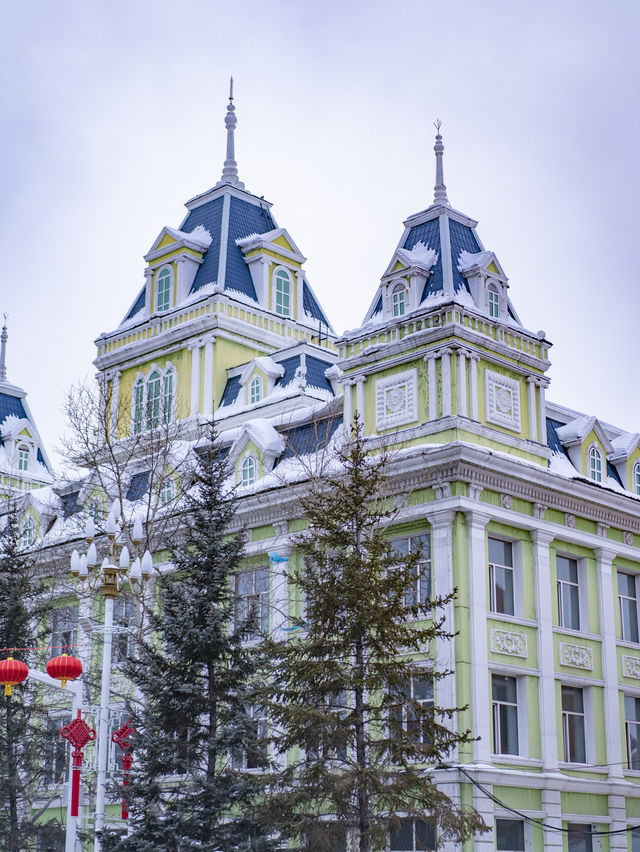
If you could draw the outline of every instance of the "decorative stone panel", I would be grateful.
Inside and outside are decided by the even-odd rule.
[[[415,422],[418,418],[417,381],[417,368],[409,370],[376,380],[375,385],[376,407],[376,430],[381,431],[404,424]]]
[[[490,650],[495,653],[527,658],[527,639],[526,635],[500,629],[491,629],[490,636]]]
[[[623,675],[631,678],[640,679],[640,658],[632,656],[624,655],[622,657],[622,663]]]
[[[591,648],[565,643],[560,643],[559,647],[560,665],[569,666],[589,670],[593,670],[593,654]]]
[[[631,546],[633,545],[634,538],[633,537],[633,533],[627,530],[624,534],[624,541],[626,545]]]
[[[520,387],[518,381],[488,370],[485,373],[486,408],[485,415],[487,421],[510,429],[517,432],[521,432],[520,407]]]

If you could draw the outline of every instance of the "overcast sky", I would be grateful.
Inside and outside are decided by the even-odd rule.
[[[8,378],[25,389],[46,446],[53,451],[63,426],[62,404],[68,386],[93,373],[94,337],[118,326],[143,282],[144,256],[163,225],[179,226],[186,200],[219,180],[225,150],[224,118],[229,74],[234,74],[238,127],[235,146],[241,177],[249,190],[272,201],[278,224],[287,228],[308,260],[306,267],[313,287],[338,332],[360,324],[402,231],[402,220],[433,201],[433,119],[442,118],[445,147],[445,180],[452,205],[479,220],[478,232],[486,248],[495,251],[510,280],[510,296],[527,329],[544,329],[552,342],[549,398],[632,431],[640,431],[638,356],[640,289],[637,227],[640,52],[637,48],[640,8],[637,0],[602,2],[451,0],[268,2],[143,1],[0,0],[0,115],[0,247],[3,264],[0,311],[9,313]]]

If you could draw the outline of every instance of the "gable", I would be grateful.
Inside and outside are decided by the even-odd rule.
[[[294,252],[295,250],[291,244],[286,238],[284,234],[282,234],[273,240],[274,244],[286,249],[289,251]]]
[[[166,247],[175,243],[175,239],[170,235],[167,232],[156,246],[157,249]]]

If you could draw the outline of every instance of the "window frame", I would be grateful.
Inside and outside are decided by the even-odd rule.
[[[620,620],[620,640],[636,644],[640,643],[640,621],[638,617],[638,575],[626,571],[616,570],[616,576],[618,588],[618,608]],[[632,597],[626,594],[622,594],[620,590],[620,577],[623,576],[629,578],[633,585],[634,596]],[[632,601],[634,612],[628,619],[625,615],[624,601]],[[629,632],[632,636],[625,635]],[[628,621],[628,627],[624,628]],[[635,638],[631,637],[635,634]]]
[[[558,612],[557,617],[557,626],[565,630],[576,632],[589,632],[589,619],[588,600],[586,591],[585,560],[570,553],[556,551],[555,557],[556,589],[556,600]],[[578,628],[565,623],[563,602],[565,594],[564,586],[577,586]],[[558,575],[558,558],[576,563],[577,584],[570,580],[560,579]]]
[[[33,546],[36,540],[37,535],[36,524],[31,514],[27,514],[23,519],[20,528],[20,548],[29,548]]]
[[[171,293],[172,289],[173,277],[171,266],[164,266],[158,272],[156,276],[156,313],[166,313],[171,309],[172,305]]]
[[[240,621],[247,619],[250,608],[256,607],[257,611],[257,625],[254,632],[246,632],[243,637],[247,642],[259,640],[262,633],[268,633],[270,629],[271,570],[270,563],[263,565],[248,567],[237,572],[234,576],[234,630],[237,631],[240,627]],[[238,588],[242,578],[251,575],[251,592],[241,594]],[[266,589],[258,588],[258,572],[265,572],[266,580]]]
[[[274,288],[273,301],[275,313],[283,317],[292,317],[291,305],[293,293],[292,292],[292,283],[290,271],[283,267],[279,267],[274,271],[273,278],[273,286]]]
[[[392,741],[396,738],[395,729],[400,727],[404,732],[407,743],[430,745],[422,730],[417,731],[417,738],[411,735],[411,725],[415,726],[416,719],[412,711],[410,702],[415,702],[423,707],[431,707],[432,713],[435,707],[435,698],[436,686],[432,668],[425,666],[423,671],[420,675],[414,674],[410,676],[410,695],[406,691],[406,683],[405,688],[395,687],[392,692],[397,703],[389,703],[389,737]],[[416,696],[416,682],[418,678],[425,682],[431,688],[431,694],[423,698]]]
[[[250,381],[248,389],[248,400],[249,404],[255,404],[261,401],[264,397],[264,384],[262,378],[259,376],[254,376],[254,378]]]
[[[426,848],[429,852],[436,849],[436,829],[427,819],[423,820],[413,817],[400,818],[397,826],[389,832],[389,842],[388,846],[389,852],[418,852]],[[398,833],[407,823],[411,823],[411,847],[394,845],[393,833]],[[431,829],[431,837],[427,836],[425,841],[426,847],[417,845],[418,840],[416,828],[418,824],[425,825],[427,830]],[[399,843],[397,839],[395,843]]]
[[[416,549],[411,542],[426,539],[426,546],[423,546],[423,556],[416,565],[416,572],[410,600],[405,594],[405,602],[408,607],[419,604],[426,605],[432,600],[433,592],[432,552],[432,538],[430,529],[408,535],[389,539],[392,549],[396,544],[408,542],[406,554],[398,551],[400,557],[404,556]]]
[[[240,465],[239,477],[241,487],[248,487],[255,484],[258,478],[258,460],[252,453],[248,453],[243,459]]]
[[[79,604],[65,604],[67,605],[52,608],[50,623],[51,644],[50,646],[53,656],[58,656],[67,653],[74,655],[76,650],[79,618]]]
[[[493,754],[497,756],[522,756],[520,726],[520,700],[519,678],[512,674],[505,675],[500,672],[491,671],[491,701],[492,735]],[[501,732],[503,725],[504,718],[510,715],[515,716],[515,751],[510,751],[503,747]],[[508,679],[514,682],[515,698],[513,702],[495,697],[494,678]]]
[[[624,693],[625,734],[626,760],[626,770],[635,772],[640,771],[640,696],[628,694]],[[628,719],[628,700],[634,702],[638,719]],[[631,746],[631,729],[632,725],[634,729],[636,746],[635,750]],[[632,760],[632,754],[635,751],[636,755]]]
[[[566,822],[567,832],[567,844],[568,852],[585,852],[585,849],[576,849],[575,845],[572,845],[571,831],[577,832],[579,827],[583,828],[582,835],[588,837],[589,844],[586,848],[586,852],[594,852],[599,846],[594,846],[593,837],[594,825],[590,823],[584,823]],[[594,830],[598,830],[596,826]],[[584,830],[588,829],[588,833]]]
[[[601,448],[594,442],[589,447],[587,453],[588,468],[587,472],[590,480],[599,484],[604,484],[606,477],[606,463]]]
[[[631,473],[632,483],[632,492],[636,494],[636,495],[640,495],[640,459],[634,463]]]
[[[588,734],[590,727],[589,699],[590,695],[589,688],[561,682],[562,743],[563,747],[563,762],[567,764],[580,765],[585,765],[589,763],[590,755],[589,745],[590,741]],[[582,737],[582,749],[585,760],[577,760],[572,758],[570,719],[581,719]],[[564,691],[569,689],[581,692],[582,712],[569,709],[565,709]]]
[[[20,444],[17,449],[18,458],[17,461],[18,463],[17,468],[19,472],[28,472],[31,455],[30,448],[25,444]]]
[[[136,376],[131,391],[131,435],[136,436],[174,422],[176,418],[177,386],[177,371],[173,363],[167,362],[163,368],[154,363],[150,364],[146,374],[140,373]],[[150,398],[150,390],[154,392]]]
[[[398,281],[393,286],[391,292],[391,311],[393,318],[400,318],[404,316],[408,313],[408,298],[409,294],[407,286],[404,281]]]
[[[136,600],[133,595],[121,594],[114,599],[113,614],[113,623],[120,629],[115,632],[112,648],[112,665],[117,666],[122,663],[132,654],[135,641],[131,628],[136,626]]]
[[[257,704],[251,704],[244,707],[255,730],[256,743],[253,749],[247,748],[232,751],[231,760],[233,768],[238,771],[255,772],[263,771],[269,760],[268,729],[269,725],[267,712],[264,706]]]
[[[487,313],[491,319],[499,319],[500,315],[500,290],[494,282],[487,283]]]
[[[518,539],[512,539],[489,532],[486,541],[489,591],[488,610],[493,617],[510,619],[523,617],[524,607],[522,585],[522,541]],[[496,576],[496,568],[510,570],[512,574],[512,595],[513,613],[497,609]],[[490,540],[510,545],[512,566],[504,565],[496,561],[492,561],[490,555]]]
[[[494,822],[494,832],[496,845],[496,849],[502,852],[522,852],[522,850],[530,850],[529,829],[526,820],[522,819],[522,820],[515,819],[511,816],[496,816]],[[498,827],[498,822],[504,823],[508,822],[517,823],[522,825],[523,843],[521,849],[514,849],[507,846],[499,846]]]

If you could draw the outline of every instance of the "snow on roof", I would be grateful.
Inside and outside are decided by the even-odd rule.
[[[397,254],[400,258],[408,266],[418,267],[428,272],[438,260],[438,253],[434,250],[425,245],[422,241],[418,241],[411,250],[401,248],[397,250]]]
[[[463,249],[460,253],[458,260],[458,271],[462,273],[466,272],[476,267],[480,267],[485,266],[492,262],[495,258],[494,252],[488,251],[483,251],[475,253],[471,253]]]
[[[198,225],[187,235],[191,240],[200,244],[205,247],[209,247],[212,241],[212,237],[209,231],[202,225]]]
[[[557,429],[557,433],[560,440],[563,444],[568,444],[573,442],[580,441],[592,430],[597,419],[593,416],[584,416],[575,419]]]
[[[632,433],[624,432],[613,438],[611,442],[614,452],[615,457],[620,458],[628,457],[640,443],[640,433]]]

